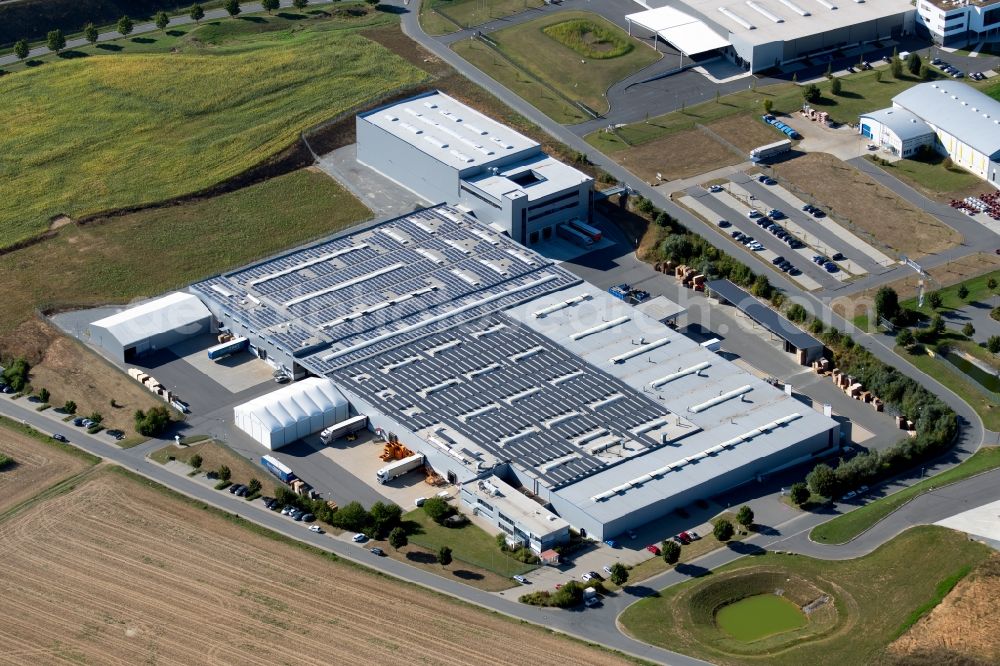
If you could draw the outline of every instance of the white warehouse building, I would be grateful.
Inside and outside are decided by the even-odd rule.
[[[1000,102],[964,83],[948,80],[915,85],[894,97],[892,107],[860,116],[860,133],[897,155],[907,158],[924,145],[950,157],[954,163],[997,187],[997,171],[1000,166]]]
[[[432,203],[448,203],[503,231],[522,244],[528,245],[554,237],[557,226],[571,220],[590,221],[593,200],[593,181],[589,176],[547,155],[538,143],[441,92],[432,92],[357,115],[357,160]]]
[[[212,314],[196,296],[182,292],[174,292],[132,307],[91,323],[87,331],[89,341],[111,359],[120,363],[134,362],[138,357],[169,347],[193,336],[211,332]]]
[[[881,40],[899,39],[916,31],[915,9],[909,0],[854,0],[843,2],[826,0],[635,0],[647,10],[625,16],[631,30],[633,25],[645,28],[689,57],[713,52],[718,52],[751,72],[758,72],[806,58]]]
[[[234,407],[234,418],[236,426],[268,449],[274,450],[348,419],[349,413],[349,404],[347,400],[329,379],[312,377]]]

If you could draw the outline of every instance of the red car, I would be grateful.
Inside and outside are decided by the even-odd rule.
[[[646,547],[646,551],[647,550],[656,556],[660,556],[661,552],[660,548],[655,544],[651,544]]]
[[[693,540],[690,535],[686,532],[682,532],[677,535],[684,545],[690,544]]]

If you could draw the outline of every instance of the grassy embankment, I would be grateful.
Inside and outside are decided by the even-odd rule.
[[[897,509],[916,497],[925,493],[986,471],[1000,467],[1000,447],[984,447],[964,462],[942,473],[887,496],[873,501],[814,528],[810,534],[811,539],[820,543],[835,544],[845,543],[873,526]]]
[[[455,51],[504,85],[534,104],[537,108],[559,122],[570,124],[589,120],[591,116],[570,102],[580,102],[598,113],[607,112],[608,104],[605,94],[610,86],[656,61],[660,56],[649,48],[636,48],[641,45],[623,31],[594,13],[570,11],[554,14],[490,33],[489,37],[496,42],[499,54],[481,41],[463,40],[453,45]]]
[[[0,201],[0,247],[44,233],[53,219],[64,214],[74,219],[113,209],[147,204],[210,187],[249,169],[293,144],[301,130],[391,91],[424,81],[426,74],[349,29],[329,29],[338,22],[265,30],[262,26],[296,23],[279,17],[256,17],[264,23],[230,20],[208,24],[186,34],[176,53],[118,54],[65,60],[0,78],[0,152],[6,159],[2,169],[6,195]]]
[[[913,528],[865,557],[842,561],[825,561],[799,556],[769,554],[744,558],[715,571],[711,575],[674,586],[632,605],[620,616],[620,622],[627,632],[640,640],[722,664],[746,664],[749,657],[722,651],[716,646],[724,645],[714,624],[693,625],[683,620],[689,613],[678,605],[697,598],[697,589],[712,584],[716,574],[744,569],[778,571],[810,581],[832,593],[838,616],[836,624],[819,640],[804,640],[774,652],[757,654],[753,660],[766,659],[768,664],[853,664],[872,663],[878,659],[885,647],[942,597],[942,590],[955,584],[957,578],[989,556],[989,549],[949,530],[935,527]]]

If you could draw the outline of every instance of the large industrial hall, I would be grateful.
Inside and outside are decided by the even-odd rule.
[[[441,204],[196,284],[192,288],[226,330],[249,338],[252,350],[297,376],[313,375],[330,379],[355,413],[368,416],[370,427],[397,434],[401,443],[420,453],[438,474],[456,484],[476,483],[494,476],[535,494],[572,525],[602,539],[647,522],[671,510],[789,464],[811,459],[840,444],[836,423],[635,308],[587,284],[558,265],[455,209]],[[276,432],[294,418],[268,427]]]

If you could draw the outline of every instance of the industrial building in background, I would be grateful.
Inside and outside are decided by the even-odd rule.
[[[140,357],[176,344],[186,339],[209,332],[212,324],[212,314],[198,298],[189,293],[176,292],[145,302],[91,323],[83,337],[116,363],[133,363]]]
[[[547,155],[538,143],[440,92],[432,92],[357,115],[357,160],[432,203],[448,203],[503,231],[522,244],[529,245],[555,237],[560,226],[575,220],[586,223],[590,220],[593,202],[593,181],[589,176]]]
[[[462,499],[513,537],[536,549],[548,548],[565,534],[563,521],[602,539],[782,467],[829,453],[840,441],[835,422],[660,322],[672,314],[661,306],[647,313],[586,283],[544,257],[452,207],[441,205],[352,232],[191,286],[229,334],[247,338],[251,350],[293,376],[319,376],[351,405],[347,419],[364,415],[373,430],[394,435],[393,446],[420,461],[449,482],[462,485]],[[270,446],[318,427],[319,417],[289,394],[240,407],[250,413],[248,431]],[[391,483],[395,468],[379,471]]]
[[[983,42],[994,42],[1000,40],[1000,1],[980,0],[916,0],[918,23],[927,30],[935,43],[943,46],[956,48],[970,45],[974,46]]]
[[[753,74],[800,60],[882,40],[898,39],[914,34],[916,27],[916,11],[910,0],[850,0],[846,2],[823,0],[682,0],[668,4],[666,0],[635,0],[647,10],[625,16],[631,33],[633,25],[648,30],[689,57],[717,52]]]
[[[878,148],[902,157],[909,157],[925,148],[947,155],[956,164],[998,188],[997,171],[1000,166],[1000,102],[966,84],[956,81],[943,80],[915,85],[892,98],[893,107],[860,115],[860,133],[874,142]]]

